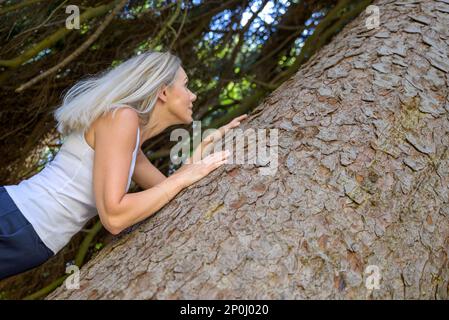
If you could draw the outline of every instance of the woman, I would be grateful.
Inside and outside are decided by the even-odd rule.
[[[246,115],[237,118],[203,141],[190,158],[172,176],[166,177],[150,163],[141,150],[141,145],[147,140],[155,136],[171,125],[192,123],[192,103],[197,97],[187,87],[187,76],[178,57],[168,52],[163,53],[150,51],[131,58],[118,66],[95,77],[79,82],[66,93],[62,105],[54,112],[58,130],[63,136],[63,144],[54,159],[36,175],[15,185],[0,186],[0,279],[25,271],[40,265],[61,250],[89,219],[98,214],[103,226],[114,235],[157,212],[184,188],[199,180],[227,161],[227,152],[218,152],[203,158],[204,152],[214,139],[220,138],[229,130],[237,126]],[[127,193],[132,179],[145,190],[137,193]]]

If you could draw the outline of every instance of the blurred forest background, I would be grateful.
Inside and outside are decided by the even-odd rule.
[[[56,131],[52,112],[60,105],[62,94],[78,81],[102,71],[146,50],[170,51],[179,56],[190,79],[190,88],[198,97],[194,104],[193,119],[202,121],[202,130],[219,127],[239,115],[251,112],[271,92],[296,73],[300,66],[370,4],[371,0],[295,0],[239,0],[147,1],[131,0],[127,1],[26,0],[22,1],[0,1],[0,149],[0,185],[16,184],[36,174],[55,156],[61,144],[61,138]],[[0,299],[42,298],[64,281],[66,264],[82,265],[103,247],[112,237],[102,227],[96,217],[57,255],[38,268],[0,282]],[[177,169],[170,164],[169,150],[176,142],[167,143],[172,126],[144,145],[142,149],[155,166],[167,176]],[[66,19],[71,15],[65,11],[68,5],[76,5],[80,11],[80,29],[66,29]],[[139,186],[132,184],[130,192],[139,191]]]

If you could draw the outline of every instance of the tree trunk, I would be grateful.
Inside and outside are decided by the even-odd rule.
[[[449,203],[449,111],[448,88],[449,0],[395,1],[381,0],[373,2],[380,7],[380,28],[369,30],[365,24],[368,15],[363,13],[346,27],[292,77],[271,94],[242,125],[242,129],[279,129],[279,164],[276,175],[261,176],[257,165],[227,164],[182,192],[157,214],[107,246],[80,270],[80,289],[70,290],[63,285],[46,299],[291,299],[316,298],[330,299],[393,298],[447,299],[448,295]]]

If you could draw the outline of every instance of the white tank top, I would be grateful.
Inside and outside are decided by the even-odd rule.
[[[82,132],[73,132],[64,139],[60,149],[54,158],[41,171],[30,178],[22,181],[17,185],[10,185],[4,186],[9,195],[21,212],[30,223],[46,246],[56,254],[69,242],[72,236],[82,229],[86,222],[98,213],[96,207],[93,186],[93,173],[94,151],[87,143]],[[136,145],[133,154],[126,190],[128,192],[133,174],[139,143],[139,127],[137,133]]]

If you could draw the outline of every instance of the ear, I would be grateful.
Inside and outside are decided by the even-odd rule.
[[[167,102],[167,91],[168,89],[167,85],[163,84],[161,88],[159,90],[158,96],[162,101]]]

